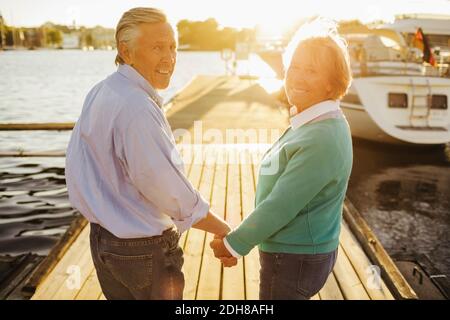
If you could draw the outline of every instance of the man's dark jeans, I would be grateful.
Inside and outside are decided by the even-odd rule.
[[[163,235],[146,238],[120,239],[99,225],[91,223],[90,246],[94,264],[103,293],[108,300],[126,299],[131,300],[137,299],[142,300],[179,300],[183,299],[184,276],[181,270],[184,261],[183,252],[179,245],[180,234],[174,230],[165,230]]]
[[[261,266],[260,273],[260,300],[306,300],[318,293],[325,283],[335,264],[338,250],[324,254],[298,254],[276,253],[269,253],[260,251],[260,262]]]

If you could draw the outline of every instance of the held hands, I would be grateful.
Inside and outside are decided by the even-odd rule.
[[[223,240],[224,236],[220,235],[215,235],[214,240],[210,242],[210,247],[213,249],[215,257],[220,259],[222,263],[225,267],[231,267],[236,265],[237,263],[237,258],[231,255],[231,254],[227,249],[224,244]]]

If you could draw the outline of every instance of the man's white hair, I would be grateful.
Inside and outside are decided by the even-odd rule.
[[[138,25],[145,23],[156,23],[167,22],[167,18],[165,14],[161,10],[154,8],[137,7],[129,10],[123,14],[116,28],[116,32],[115,36],[118,53],[115,60],[116,65],[125,63],[120,55],[119,48],[119,44],[122,42],[127,43],[131,47],[132,47],[139,34]]]

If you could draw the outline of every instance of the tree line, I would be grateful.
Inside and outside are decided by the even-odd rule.
[[[103,28],[99,26],[93,28],[65,26],[48,22],[39,27],[32,28],[18,27],[13,27],[2,23],[2,36],[0,40],[1,47],[21,47],[36,48],[40,47],[55,48],[61,48],[65,36],[70,35],[75,35],[79,37],[80,46],[96,47],[108,46],[115,47],[114,29]],[[182,20],[177,23],[177,27],[179,44],[181,50],[202,50],[219,51],[223,49],[235,49],[236,42],[243,42],[252,43],[255,39],[255,29],[237,29],[229,27],[221,27],[215,19],[211,18],[204,21],[196,21]]]
[[[177,25],[179,44],[180,48],[188,50],[209,50],[213,51],[225,49],[235,49],[236,42],[253,42],[255,39],[255,29],[243,29],[239,30],[229,27],[221,27],[215,19],[211,18],[204,21],[198,21],[180,20]]]

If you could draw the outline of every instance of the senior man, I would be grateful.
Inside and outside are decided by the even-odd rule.
[[[191,227],[210,232],[223,237],[231,230],[227,223],[209,211],[209,205],[186,179],[171,129],[162,109],[162,99],[156,91],[168,87],[176,62],[176,42],[174,32],[164,13],[155,8],[134,8],[124,13],[117,26],[116,37],[118,53],[116,59],[117,71],[93,87],[86,97],[82,112],[72,134],[67,151],[66,166],[66,178],[70,202],[91,223],[90,244],[93,261],[102,290],[107,299],[183,299],[184,277],[181,269],[183,264],[183,253],[178,243],[180,234]]]

